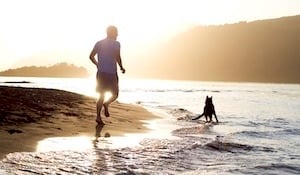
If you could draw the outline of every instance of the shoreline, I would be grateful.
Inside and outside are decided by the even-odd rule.
[[[44,139],[52,137],[58,137],[91,136],[95,137],[95,128],[98,124],[95,122],[96,106],[96,99],[74,93],[61,90],[38,88],[31,88],[0,86],[0,147],[0,159],[2,159],[8,154],[14,152],[32,152],[36,151],[36,147],[38,142]],[[116,101],[110,105],[110,110],[111,116],[107,118],[102,115],[105,124],[105,131],[110,133],[110,136],[122,136],[128,133],[144,133],[150,131],[145,125],[148,120],[161,118],[142,107],[137,105],[121,103]]]

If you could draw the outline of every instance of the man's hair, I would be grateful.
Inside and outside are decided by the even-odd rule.
[[[107,27],[106,31],[108,36],[113,36],[118,34],[118,32],[117,27],[116,27],[112,25],[111,25]]]

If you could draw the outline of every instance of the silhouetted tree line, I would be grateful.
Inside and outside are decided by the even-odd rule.
[[[14,69],[10,69],[5,71],[0,72],[1,77],[2,76],[19,76],[38,77],[86,77],[89,75],[87,70],[83,67],[79,67],[72,64],[64,63],[59,63],[51,66],[28,66]]]

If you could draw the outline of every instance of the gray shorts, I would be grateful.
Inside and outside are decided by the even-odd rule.
[[[116,72],[116,74],[112,74],[101,72],[98,71],[96,76],[97,78],[97,86],[96,88],[97,92],[102,93],[108,91],[109,91],[114,94],[118,94],[119,90],[118,81],[118,76]]]

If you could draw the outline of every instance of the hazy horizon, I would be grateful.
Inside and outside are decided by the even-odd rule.
[[[236,0],[220,1],[185,1],[181,0],[173,1],[139,1],[135,0],[123,1],[96,1],[92,0],[71,2],[67,1],[45,1],[29,0],[27,1],[15,0],[8,1],[0,1],[0,18],[2,22],[2,27],[0,30],[0,58],[1,60],[0,71],[8,69],[34,65],[39,66],[45,66],[54,64],[60,62],[66,62],[85,67],[91,72],[95,72],[95,68],[89,60],[88,56],[95,42],[105,37],[105,29],[107,25],[112,24],[116,25],[119,29],[119,35],[118,39],[121,43],[121,49],[124,66],[131,69],[146,59],[148,54],[165,43],[170,39],[194,26],[205,25],[220,25],[245,21],[249,22],[259,20],[278,18],[286,16],[300,15],[300,1],[292,0],[287,1],[283,0],[276,1],[268,0],[262,2],[258,0],[240,1]]]

